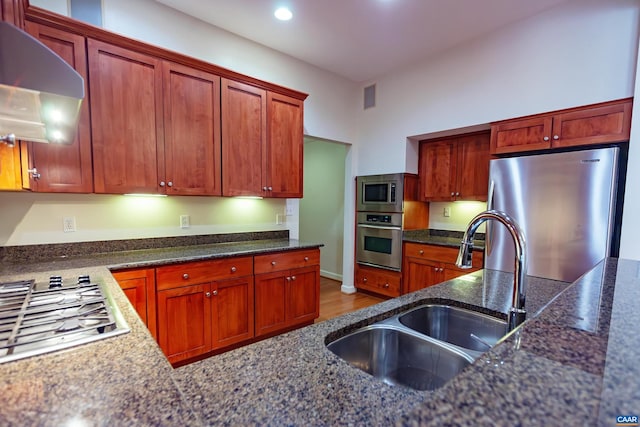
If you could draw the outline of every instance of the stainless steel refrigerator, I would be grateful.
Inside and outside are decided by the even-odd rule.
[[[514,218],[524,231],[528,254],[528,275],[570,282],[575,280],[605,257],[610,255],[616,215],[616,201],[620,148],[608,148],[499,159],[490,161],[488,208],[505,212]],[[487,222],[486,234],[485,268],[512,272],[514,267],[514,242],[502,224]]]

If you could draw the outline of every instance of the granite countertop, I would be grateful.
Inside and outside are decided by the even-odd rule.
[[[407,230],[403,232],[403,242],[407,242],[427,244],[441,246],[459,248],[464,233],[459,231],[453,231],[430,229],[421,229],[417,230]],[[485,233],[477,233],[474,237],[474,250],[484,250],[485,246]]]
[[[349,365],[326,349],[325,343],[351,331],[428,301],[454,301],[458,304],[482,307],[483,311],[505,313],[510,304],[512,274],[488,270],[481,271],[364,309],[228,352],[173,370],[104,265],[90,268],[89,273],[102,278],[112,292],[133,332],[63,351],[0,365],[0,420],[7,425],[162,425],[241,425],[252,424],[285,425],[441,425],[445,424],[502,425],[614,425],[616,416],[640,413],[640,367],[637,363],[638,334],[632,333],[640,322],[640,312],[628,306],[640,298],[640,262],[608,259],[573,284],[529,277],[527,293],[528,321],[443,387],[433,392],[390,386]],[[80,270],[67,270],[63,275],[77,275]],[[23,275],[28,270],[16,269],[12,275]],[[49,275],[44,272],[32,274],[37,279]],[[0,280],[12,278],[3,270]]]

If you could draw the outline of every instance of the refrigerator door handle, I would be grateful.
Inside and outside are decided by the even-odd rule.
[[[485,258],[491,254],[492,249],[491,245],[492,237],[493,226],[492,221],[485,221]],[[493,210],[494,206],[493,205],[494,200],[495,184],[495,180],[489,180],[489,186],[487,202],[487,210]]]

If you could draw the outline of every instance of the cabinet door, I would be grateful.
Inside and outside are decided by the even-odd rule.
[[[457,169],[458,173],[457,177],[456,200],[470,200],[487,201],[490,154],[489,156],[490,133],[485,133],[466,136],[458,138],[457,143]]]
[[[10,147],[4,144],[0,144],[0,190],[23,190],[22,182],[21,147],[24,143],[18,143],[17,141],[14,147]],[[26,154],[26,150],[22,151]]]
[[[409,293],[440,283],[444,280],[442,264],[434,261],[407,257],[405,260],[403,268],[403,273],[404,293]]]
[[[144,323],[148,328],[152,335],[157,341],[157,328],[156,323],[157,319],[155,298],[156,294],[155,277],[155,269],[136,269],[134,270],[129,270],[113,272],[112,275],[118,283]]]
[[[457,153],[454,141],[444,141],[442,142],[422,142],[420,145],[419,164],[420,172],[422,201],[449,201],[454,199],[456,176],[456,159]]]
[[[521,120],[516,120],[495,124],[491,126],[491,154],[502,154],[526,151],[530,151],[551,148],[552,116],[547,115]]]
[[[302,198],[303,192],[303,102],[293,98],[278,94],[269,92],[267,96],[268,102],[268,134],[266,162],[264,169],[265,176],[264,181],[268,187],[266,196],[271,197]]]
[[[226,79],[222,79],[221,97],[222,101],[222,152],[223,196],[263,196],[262,170],[266,161],[264,150],[266,145],[266,91],[249,85],[236,82]]]
[[[220,131],[220,77],[177,64],[166,62],[163,64],[164,82],[164,122],[166,174],[164,179],[168,194],[191,195],[215,195],[220,196],[222,192],[221,174]]]
[[[288,288],[288,298],[287,311],[289,324],[294,325],[312,321],[319,316],[319,286],[320,280],[319,271],[319,267],[309,267],[291,270],[289,275],[286,279]]]
[[[628,141],[630,136],[630,129],[632,101],[626,100],[606,104],[602,106],[582,109],[554,115],[552,143],[552,147],[565,147],[581,145],[610,143]]]
[[[200,284],[164,290],[157,292],[158,330],[158,340],[161,348],[167,357],[172,363],[203,354],[211,350],[212,345],[210,284]]]
[[[85,99],[81,102],[79,120],[76,137],[71,144],[51,144],[33,143],[30,147],[30,166],[37,169],[37,175],[31,174],[31,187],[33,191],[44,192],[89,193],[93,192],[93,181],[90,126],[89,117],[89,97],[87,73],[87,59],[84,37],[30,22],[26,22],[26,30],[70,64],[83,78],[85,83]]]
[[[159,59],[105,43],[90,39],[88,43],[91,119],[93,139],[94,179],[95,193],[158,193],[161,189],[158,177],[164,177],[162,90],[162,80],[161,63]]]
[[[287,272],[278,272],[255,275],[255,336],[261,336],[285,328],[287,324],[286,308],[287,292],[286,282]]]
[[[253,275],[241,278],[219,281],[212,283],[212,312],[213,348],[220,348],[247,340],[254,337],[254,286]]]

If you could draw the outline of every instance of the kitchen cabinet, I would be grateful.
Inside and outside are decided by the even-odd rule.
[[[222,78],[222,142],[223,196],[251,196],[291,198],[302,197],[303,102],[294,98],[264,90],[254,86]]]
[[[157,328],[156,323],[157,319],[156,310],[156,301],[155,297],[156,293],[155,274],[155,269],[131,269],[112,272],[113,276],[150,332],[153,337],[157,340]]]
[[[93,192],[93,181],[90,120],[89,113],[89,98],[87,72],[87,59],[85,47],[85,38],[81,36],[27,21],[25,25],[26,31],[35,37],[69,63],[83,78],[85,82],[85,99],[81,102],[79,120],[76,136],[72,143],[68,144],[42,143],[29,143],[28,155],[30,187],[33,191],[42,192],[87,193]]]
[[[29,184],[28,175],[25,176],[28,167],[27,163],[28,156],[25,142],[17,142],[13,147],[0,143],[0,190],[6,190],[19,191],[24,189],[23,183]]]
[[[319,316],[319,249],[268,254],[256,256],[254,260],[255,276],[255,332],[256,336],[272,335],[295,327],[313,323],[313,320]]]
[[[181,195],[221,195],[219,76],[95,40],[89,39],[88,44],[91,99],[91,119],[93,132],[95,193],[159,193]]]
[[[401,295],[401,273],[394,271],[357,264],[355,265],[355,287],[361,289],[378,294],[384,295],[390,297],[396,297]]]
[[[487,196],[487,187],[489,167],[489,154],[490,132],[481,132],[434,140],[424,140],[420,142],[419,163],[419,172],[421,187],[421,199],[428,202],[439,201],[474,200],[485,201]]]
[[[624,99],[603,103],[493,123],[491,127],[491,154],[502,154],[597,144],[624,142],[629,140],[632,104],[632,99]]]
[[[179,264],[160,267],[156,269],[157,292],[158,343],[170,362],[174,363],[207,353],[220,348],[251,339],[254,334],[254,306],[253,257],[234,257],[219,260]]]
[[[482,268],[484,255],[482,251],[474,251],[472,255],[474,268],[470,269],[460,269],[455,264],[458,253],[458,248],[407,242],[404,243],[402,276],[403,274],[403,294],[413,292],[478,270]]]
[[[8,22],[20,28],[23,28],[24,20],[24,15],[23,6],[25,2],[21,0],[0,0],[0,19],[3,21]]]

